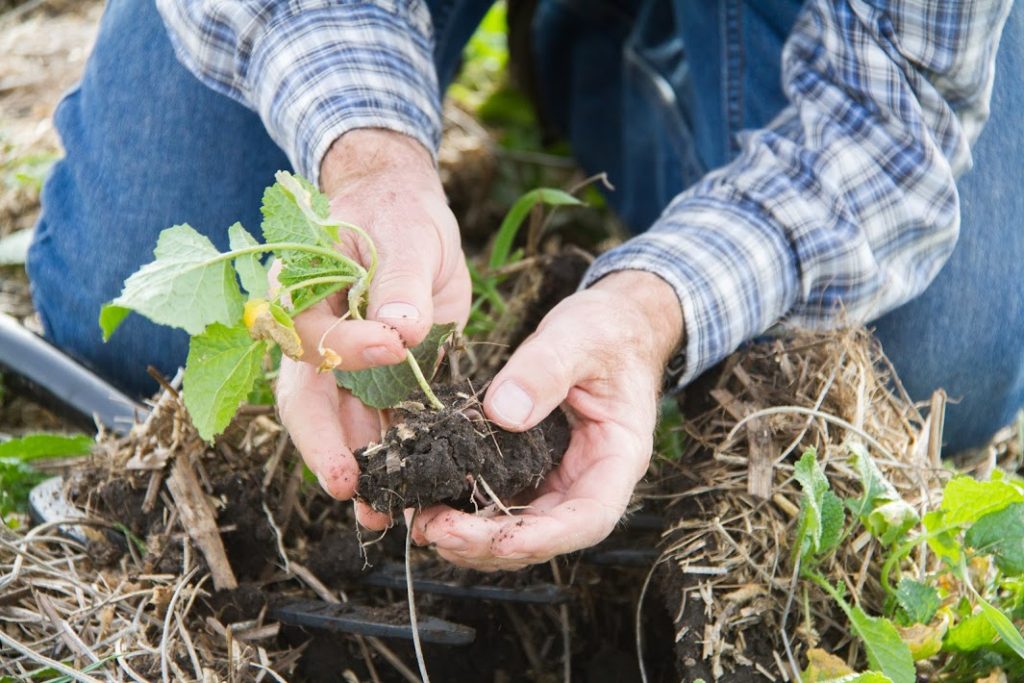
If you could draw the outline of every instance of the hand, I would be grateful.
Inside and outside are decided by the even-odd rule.
[[[598,543],[610,533],[623,514],[635,486],[647,470],[652,451],[658,394],[665,364],[682,339],[682,316],[674,290],[657,276],[639,271],[622,271],[605,277],[589,289],[572,295],[553,309],[494,379],[483,403],[489,418],[506,429],[520,431],[533,427],[561,404],[567,413],[573,430],[569,446],[559,467],[548,476],[523,514],[485,518],[438,505],[420,512],[414,521],[413,538],[418,544],[433,544],[441,556],[455,564],[482,570],[515,569]]]
[[[321,170],[321,186],[331,202],[333,217],[362,227],[373,238],[378,254],[378,270],[369,290],[367,320],[338,320],[346,311],[346,300],[339,294],[312,307],[296,317],[296,329],[303,342],[302,363],[283,358],[276,391],[280,417],[305,461],[328,493],[341,500],[353,497],[358,481],[358,467],[351,451],[381,438],[380,415],[337,386],[331,373],[317,373],[321,348],[330,349],[341,357],[340,370],[355,370],[404,362],[405,350],[423,340],[434,322],[465,324],[470,304],[471,290],[456,221],[449,208],[430,154],[412,138],[391,131],[367,129],[351,131],[337,140],[325,158]],[[369,260],[365,246],[356,235],[346,231],[340,249],[365,266]],[[361,507],[360,520],[376,529],[388,523],[387,517]]]

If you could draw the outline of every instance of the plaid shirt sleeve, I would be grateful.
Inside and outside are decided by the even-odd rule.
[[[430,14],[423,0],[156,0],[180,61],[206,85],[257,111],[275,142],[285,151],[296,170],[317,184],[320,162],[334,140],[348,130],[359,128],[383,128],[406,133],[435,153],[441,136],[439,92],[433,59],[433,40]]]
[[[684,317],[686,338],[678,384],[682,385],[776,323],[814,328],[873,319],[923,291],[950,255],[959,232],[959,206],[955,179],[971,165],[970,147],[987,117],[997,44],[1012,0],[937,2],[930,0],[815,0],[806,4],[783,50],[783,84],[790,103],[765,129],[743,133],[738,157],[673,200],[652,228],[596,260],[584,281],[585,286],[616,270],[641,270],[657,274],[675,288]]]

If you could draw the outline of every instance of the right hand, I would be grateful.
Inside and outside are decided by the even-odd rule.
[[[303,459],[329,494],[343,501],[354,496],[359,474],[353,451],[381,438],[381,416],[336,384],[333,373],[318,373],[321,343],[342,357],[338,369],[355,370],[404,362],[406,347],[416,346],[436,323],[456,322],[461,328],[468,317],[472,290],[456,221],[449,208],[430,154],[412,138],[387,130],[364,129],[348,132],[334,143],[321,166],[321,187],[331,201],[332,217],[361,227],[372,237],[378,252],[378,269],[369,291],[366,320],[338,320],[346,311],[346,299],[339,293],[296,316],[296,329],[304,344],[302,362],[283,357],[275,394],[281,419]],[[359,237],[344,230],[340,249],[366,267],[369,257]],[[388,517],[362,506],[356,509],[364,526],[379,529],[391,523]]]

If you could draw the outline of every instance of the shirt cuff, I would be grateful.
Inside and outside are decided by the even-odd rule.
[[[296,170],[318,186],[320,163],[333,141],[346,132],[357,128],[382,128],[402,133],[418,140],[435,158],[441,135],[440,99],[433,57],[433,41],[429,15],[421,2],[400,12],[366,2],[352,2],[341,5],[290,12],[271,22],[254,43],[251,62],[245,76],[254,105],[275,142],[285,151]]]
[[[649,231],[598,257],[584,276],[582,287],[587,287],[608,274],[624,270],[640,270],[658,275],[672,286],[678,297],[684,322],[685,346],[679,357],[669,363],[670,368],[679,360],[684,368],[676,380],[679,387],[684,386],[725,357],[745,341],[763,332],[779,320],[796,300],[798,282],[795,262],[782,231],[753,206],[742,201],[721,201],[685,195],[673,203]]]

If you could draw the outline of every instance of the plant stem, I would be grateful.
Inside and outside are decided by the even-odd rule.
[[[424,376],[420,367],[410,349],[406,352],[406,361],[413,373],[421,389],[424,393],[431,407],[437,410],[443,410],[444,406],[432,391],[428,382]]]
[[[274,242],[237,249],[222,253],[206,262],[205,265],[209,265],[227,260],[231,260],[244,255],[274,251],[297,251],[325,257],[336,262],[340,262],[354,269],[361,277],[365,277],[367,272],[362,266],[340,252],[326,247],[294,242]]]

